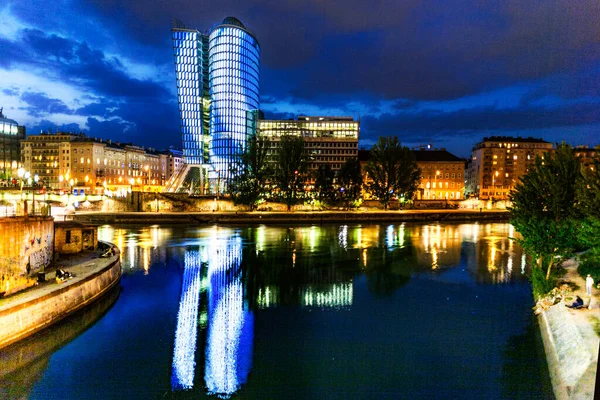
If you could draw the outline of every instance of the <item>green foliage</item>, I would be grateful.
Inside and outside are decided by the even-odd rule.
[[[365,169],[371,180],[368,185],[368,189],[384,206],[386,210],[390,201],[396,196],[399,198],[403,195],[404,199],[411,200],[417,188],[421,172],[417,165],[412,152],[406,147],[402,146],[397,137],[380,137],[378,141],[372,148],[370,152],[371,159],[366,166]]]
[[[232,169],[233,174],[233,178],[228,186],[228,190],[234,203],[248,206],[250,210],[254,210],[266,194],[265,186],[268,178],[271,174],[271,169],[268,163],[268,142],[263,138],[252,136],[248,142],[246,149],[242,154],[236,164]]]
[[[353,158],[347,160],[341,167],[337,174],[336,178],[339,189],[339,197],[346,208],[349,208],[355,204],[358,200],[362,198],[362,192],[363,178],[360,163],[357,158]]]
[[[556,287],[557,279],[553,273],[547,279],[544,272],[541,268],[534,267],[531,273],[530,280],[532,284],[532,289],[534,297],[537,300],[543,297]]]
[[[595,160],[592,166],[582,167],[582,174],[577,183],[577,206],[585,216],[581,223],[578,233],[579,242],[588,250],[583,257],[578,270],[581,276],[585,277],[589,272],[597,282],[600,277],[600,170],[600,160]]]
[[[600,337],[600,319],[594,316],[590,316],[589,319],[590,322],[594,330],[598,337]]]
[[[580,257],[580,263],[578,267],[578,272],[584,279],[589,273],[596,283],[600,283],[600,256],[588,252]]]
[[[297,203],[299,199],[299,195],[303,190],[304,176],[307,166],[307,158],[304,147],[304,139],[300,136],[293,136],[287,135],[281,137],[279,151],[277,161],[277,167],[275,171],[275,176],[282,198],[287,207],[288,212],[291,210],[291,206]]]
[[[333,184],[335,175],[331,168],[330,164],[321,164],[316,172],[314,177],[315,181],[314,188],[315,186],[316,199],[322,204],[328,202],[332,202],[335,197],[335,190]]]
[[[575,206],[575,185],[580,175],[579,164],[575,158],[571,148],[563,144],[557,148],[555,154],[546,153],[543,158],[537,157],[534,164],[516,185],[510,196],[512,204],[510,210],[511,222],[524,238],[517,240],[528,254],[536,260],[538,268],[546,269],[546,278],[550,279],[550,271],[554,265],[559,265],[567,258],[572,256],[574,250],[578,245],[576,232],[581,214]]]

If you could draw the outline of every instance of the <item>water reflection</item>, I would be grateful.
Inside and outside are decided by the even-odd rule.
[[[180,230],[155,226],[136,229],[117,229],[107,226],[100,229],[100,238],[114,242],[122,249],[124,274],[149,274],[153,265],[167,263],[174,259],[181,259],[183,277],[175,333],[172,366],[171,386],[173,390],[199,390],[197,375],[204,372],[204,387],[208,393],[228,397],[240,389],[247,381],[252,364],[254,332],[254,311],[286,306],[295,306],[312,310],[351,309],[356,305],[356,277],[365,276],[368,290],[377,297],[393,295],[417,274],[442,278],[452,275],[453,280],[465,281],[469,279],[486,284],[500,284],[522,279],[526,270],[525,255],[509,238],[515,230],[508,224],[414,225],[404,224],[362,225],[232,228],[218,227]],[[465,271],[458,279],[453,271]],[[197,362],[203,363],[204,369],[196,369]]]

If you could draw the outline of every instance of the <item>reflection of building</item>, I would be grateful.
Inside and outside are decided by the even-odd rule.
[[[254,35],[237,18],[227,17],[207,35],[196,30],[187,28],[180,22],[175,22],[172,33],[183,146],[183,155],[186,166],[179,170],[168,191],[186,190],[203,194],[206,188],[208,172],[211,178],[210,187],[211,192],[224,189],[241,152],[245,149],[248,138],[256,133],[256,122],[259,105],[260,46]]]
[[[259,120],[259,134],[270,142],[269,152],[274,158],[277,154],[281,136],[301,136],[304,140],[304,146],[309,159],[309,170],[316,171],[320,165],[327,164],[331,166],[332,170],[337,171],[347,160],[356,158],[358,153],[358,144],[360,125],[359,121],[355,121],[352,117],[315,117],[301,116],[296,120]]]
[[[419,189],[416,195],[420,199],[439,199],[456,200],[464,198],[464,180],[465,160],[458,158],[444,149],[427,150],[421,149],[412,152],[415,156],[418,166],[421,170],[421,180],[419,183]]]
[[[234,236],[229,232],[222,236],[215,232],[209,247],[208,279],[209,283],[208,292],[208,326],[206,348],[205,371],[205,383],[209,393],[214,394],[228,396],[236,391],[246,382],[252,363],[252,356],[254,323],[253,314],[249,309],[244,297],[244,290],[240,267],[242,259],[242,242],[240,237]]]
[[[441,225],[426,225],[413,227],[410,237],[413,245],[415,249],[419,266],[434,270],[440,268],[453,267],[459,265],[461,256],[461,246],[462,238],[460,234],[459,226],[451,225]]]
[[[514,137],[493,137],[485,137],[482,142],[476,144],[473,149],[470,175],[471,181],[467,183],[469,192],[481,199],[507,199],[510,192],[514,187],[521,176],[525,174],[529,166],[533,164],[536,157],[552,150],[552,144],[541,139]]]
[[[20,141],[25,138],[25,126],[19,126],[17,122],[11,119],[6,118],[2,112],[0,107],[0,179],[9,179],[17,176],[17,170],[21,161],[20,154]]]

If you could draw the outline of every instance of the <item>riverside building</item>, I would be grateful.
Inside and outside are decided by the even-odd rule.
[[[83,134],[63,133],[44,133],[37,135],[31,135],[21,141],[22,167],[33,176],[37,176],[39,184],[49,189],[67,192],[74,190],[82,190],[86,193],[102,193],[106,189],[112,192],[133,190],[140,191],[161,191],[168,177],[169,153],[137,146],[88,137]]]
[[[465,184],[464,176],[465,166],[465,161],[443,149],[425,150],[426,149],[413,150],[417,164],[421,171],[421,179],[419,183],[419,189],[416,194],[418,200],[433,200],[437,199],[452,200],[460,200],[464,198]]]
[[[506,200],[520,178],[534,162],[535,158],[553,150],[551,143],[538,138],[506,137],[495,136],[484,138],[482,142],[477,143],[473,148],[468,192],[482,200]]]
[[[25,138],[26,130],[24,126],[20,126],[16,121],[8,118],[2,113],[3,109],[0,107],[0,180],[7,180],[17,176],[17,171],[20,165],[20,141]]]
[[[269,144],[268,153],[272,159],[276,159],[282,136],[301,136],[304,140],[304,146],[308,156],[308,169],[310,173],[316,171],[320,165],[326,164],[330,165],[333,171],[338,171],[345,162],[358,156],[358,143],[360,128],[360,123],[351,117],[299,116],[297,120],[259,120],[259,135],[267,140]]]
[[[186,191],[196,194],[223,192],[231,175],[231,170],[245,149],[248,138],[256,134],[259,102],[260,46],[255,36],[236,18],[228,17],[207,33],[185,27],[179,20],[173,23],[172,36],[183,147],[184,164],[169,183],[167,190],[174,192]]]

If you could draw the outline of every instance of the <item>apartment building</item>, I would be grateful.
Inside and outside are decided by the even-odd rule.
[[[506,200],[521,176],[525,174],[538,155],[542,156],[547,152],[554,151],[551,143],[538,138],[506,137],[494,136],[485,138],[474,146],[472,154],[470,177],[467,192],[481,200]]]

